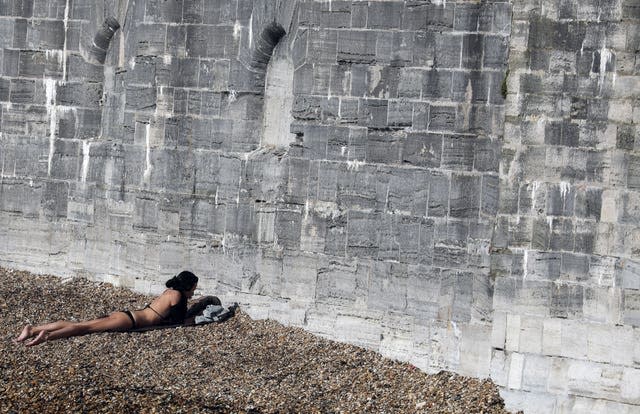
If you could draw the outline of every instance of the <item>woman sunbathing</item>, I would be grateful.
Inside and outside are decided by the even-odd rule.
[[[187,301],[192,297],[197,286],[198,278],[192,272],[184,271],[166,282],[167,289],[149,305],[142,309],[131,311],[127,310],[115,312],[101,318],[80,322],[60,321],[38,326],[26,325],[19,336],[15,340],[15,342],[23,342],[28,339],[34,338],[24,344],[28,346],[34,346],[46,341],[93,333],[109,331],[124,331],[152,326],[184,323],[188,324],[192,322],[194,314],[201,310],[208,304],[220,301],[213,297],[206,297],[187,312]]]

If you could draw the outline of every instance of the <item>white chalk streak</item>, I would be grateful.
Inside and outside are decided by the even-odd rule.
[[[87,141],[83,141],[83,158],[82,165],[81,182],[85,183],[87,178],[89,167],[91,142]]]
[[[150,184],[150,177],[153,167],[151,163],[151,156],[150,133],[150,129],[151,125],[150,124],[146,124],[145,130],[146,152],[145,165],[145,169],[143,175],[143,180],[146,184]]]
[[[48,172],[49,177],[51,174],[52,162],[55,149],[55,137],[57,121],[56,98],[56,81],[53,79],[44,79],[46,98],[45,107],[46,105],[47,114],[49,118],[49,139]]]

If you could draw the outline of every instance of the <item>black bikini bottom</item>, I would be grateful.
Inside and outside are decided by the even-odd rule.
[[[121,311],[124,313],[131,319],[132,325],[131,329],[135,329],[136,327],[136,322],[133,315],[131,311],[127,310]]]

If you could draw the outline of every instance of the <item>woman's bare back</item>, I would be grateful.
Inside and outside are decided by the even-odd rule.
[[[163,324],[169,316],[171,308],[177,305],[182,299],[182,293],[173,289],[166,289],[162,294],[153,300],[151,304],[144,308],[139,310],[132,311],[132,313],[136,322],[136,327],[139,328]]]

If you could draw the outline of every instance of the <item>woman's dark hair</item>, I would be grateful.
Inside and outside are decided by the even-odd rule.
[[[170,279],[166,283],[166,287],[174,289],[183,292],[190,290],[198,281],[198,277],[190,271],[182,271],[177,275]]]

